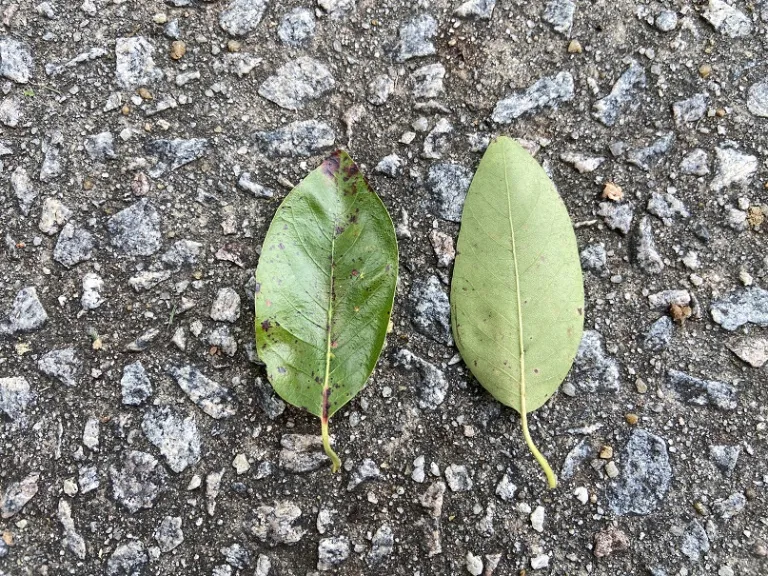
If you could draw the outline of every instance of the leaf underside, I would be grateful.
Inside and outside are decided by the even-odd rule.
[[[457,345],[466,364],[483,387],[502,403],[522,413],[532,412],[544,404],[555,392],[569,371],[581,339],[584,315],[584,292],[576,238],[565,205],[544,171],[532,156],[511,138],[500,137],[489,146],[472,181],[464,206],[451,289],[452,328]],[[527,424],[524,418],[524,430],[527,437]]]
[[[383,346],[393,303],[397,274],[398,255],[394,227],[385,207],[346,152],[336,151],[289,193],[276,212],[265,239],[256,273],[255,316],[256,345],[259,357],[266,364],[268,377],[275,390],[284,400],[321,418],[327,436],[327,420],[363,388],[375,365]]]

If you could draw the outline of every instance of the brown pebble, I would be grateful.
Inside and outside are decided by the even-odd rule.
[[[236,40],[229,40],[227,43],[227,48],[229,52],[233,53],[240,52],[242,48],[242,43]]]
[[[697,501],[698,502],[695,502],[693,507],[698,514],[705,517],[709,515],[709,511],[708,507],[701,502]]]
[[[121,107],[121,112],[123,115],[127,115],[130,114],[130,107],[126,104]]]
[[[145,87],[140,87],[137,92],[140,97],[145,100],[152,100],[153,96],[151,92]]]
[[[625,419],[627,423],[631,426],[633,426],[637,424],[639,419],[638,415],[633,413],[629,413],[625,415]]]
[[[575,54],[582,54],[583,50],[582,46],[578,40],[573,39],[570,42],[567,49],[568,53]]]
[[[613,449],[611,446],[605,445],[601,448],[601,450],[598,456],[602,459],[608,460],[612,458],[613,456]]]
[[[726,116],[727,113],[725,109],[721,108],[718,108],[716,111],[716,115],[721,118],[725,116]]]
[[[94,186],[92,180],[86,178],[83,182],[82,186],[83,190],[91,190]]]
[[[13,534],[9,531],[4,531],[2,535],[3,540],[7,546],[14,546],[14,539]]]
[[[173,42],[172,42],[170,50],[170,55],[172,59],[177,60],[181,59],[185,55],[186,51],[186,44],[182,41],[178,40]]]
[[[707,78],[711,75],[712,71],[712,67],[708,64],[704,64],[700,66],[699,71],[700,76],[705,79]]]
[[[603,190],[602,197],[614,201],[618,201],[622,200],[623,196],[623,192],[621,187],[612,182],[607,182]]]

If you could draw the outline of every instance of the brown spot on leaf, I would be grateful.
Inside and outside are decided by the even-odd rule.
[[[338,342],[337,340],[333,340],[331,343],[331,347],[332,349],[336,349],[338,346]]]
[[[321,164],[322,172],[331,177],[335,177],[339,170],[340,164],[340,156],[341,152],[342,151],[338,150],[333,153]]]
[[[582,307],[578,307],[577,310],[577,314],[578,312],[579,316],[583,316],[583,309]]]
[[[351,272],[351,276],[354,277],[360,276],[359,275],[359,271],[357,269],[353,269]]]

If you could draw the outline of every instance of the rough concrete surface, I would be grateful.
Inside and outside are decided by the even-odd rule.
[[[0,575],[257,575],[358,574],[740,575],[768,574],[768,374],[763,354],[768,333],[768,2],[761,0],[656,1],[496,0],[2,0],[0,7]],[[344,467],[334,476],[318,442],[319,422],[274,397],[252,347],[252,278],[269,220],[287,191],[337,146],[349,149],[394,217],[400,244],[400,276],[391,335],[366,389],[331,421],[331,430]],[[532,434],[562,479],[551,492],[521,439],[519,415],[495,402],[473,381],[452,344],[447,296],[465,189],[489,139],[499,133],[519,138],[551,175],[575,223],[585,271],[587,333],[576,367],[556,396],[530,417]]]

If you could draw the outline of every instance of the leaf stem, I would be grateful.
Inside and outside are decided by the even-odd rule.
[[[329,430],[329,424],[328,419],[324,418],[321,421],[322,440],[325,453],[331,459],[332,465],[332,473],[336,473],[339,469],[341,465],[341,462],[338,456],[332,448],[330,443]]]
[[[523,433],[527,445],[531,453],[537,461],[545,474],[550,489],[555,489],[557,486],[557,478],[546,459],[533,442],[528,427],[527,413],[526,413],[524,405],[521,414],[521,418]]]

